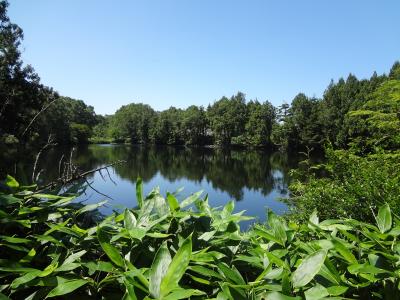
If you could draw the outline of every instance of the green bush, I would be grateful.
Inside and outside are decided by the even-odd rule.
[[[328,176],[321,178],[308,173],[305,181],[302,179],[295,181],[290,188],[292,195],[290,202],[293,212],[290,217],[299,220],[303,220],[307,219],[310,211],[317,210],[322,219],[343,217],[354,218],[372,222],[374,219],[373,211],[378,207],[384,203],[389,203],[395,213],[400,213],[400,154],[392,153],[393,154],[384,153],[361,157],[352,154],[346,151],[339,151],[327,150],[327,162],[323,167]]]

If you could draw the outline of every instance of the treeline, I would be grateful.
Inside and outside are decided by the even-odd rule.
[[[257,145],[272,145],[270,138],[275,117],[275,109],[270,102],[261,103],[257,101],[246,102],[245,95],[240,92],[230,98],[224,97],[207,108],[191,106],[184,110],[173,107],[158,113],[148,105],[139,103],[122,106],[113,116],[106,117],[95,129],[95,133],[98,133],[100,138],[110,138],[114,140],[135,143],[148,143],[174,145],[197,145],[216,144],[227,146],[234,144]]]
[[[298,151],[308,148],[322,148],[328,144],[340,149],[353,148],[362,153],[372,152],[378,146],[382,146],[386,149],[396,149],[400,146],[399,120],[400,62],[395,62],[388,75],[379,75],[375,73],[368,79],[360,80],[350,74],[346,80],[342,78],[328,86],[322,98],[310,98],[300,92],[290,103],[275,107],[269,101],[261,102],[254,100],[246,101],[245,95],[239,92],[230,98],[224,97],[205,108],[192,105],[186,109],[172,107],[159,113],[146,104],[134,103],[123,106],[113,115],[109,116],[96,115],[93,108],[82,101],[60,96],[50,88],[41,84],[39,77],[31,67],[23,64],[19,48],[23,39],[22,29],[10,21],[7,15],[7,1],[0,1],[0,145],[21,144],[41,144],[47,141],[50,135],[56,143],[121,142],[141,144],[186,145],[227,145],[260,146]]]
[[[311,98],[301,93],[292,100],[291,105],[285,103],[277,108],[267,101],[262,103],[256,100],[247,102],[243,93],[239,93],[229,98],[223,97],[206,108],[191,106],[185,110],[173,107],[158,113],[146,104],[131,104],[121,107],[114,115],[105,117],[94,129],[95,136],[100,139],[110,139],[121,142],[181,145],[186,144],[194,145],[217,144],[225,146],[233,145],[276,146],[284,149],[299,150],[310,148],[321,148],[329,143],[336,148],[345,149],[349,147],[355,148],[362,152],[371,152],[378,145],[390,150],[400,147],[399,118],[400,73],[400,62],[395,62],[388,75],[383,74],[379,76],[375,73],[368,79],[360,80],[350,74],[346,80],[342,78],[328,86],[322,98]]]

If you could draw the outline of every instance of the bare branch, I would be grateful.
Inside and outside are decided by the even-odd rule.
[[[25,136],[26,133],[30,127],[34,122],[38,116],[49,108],[54,102],[58,100],[58,98],[57,98],[53,100],[48,104],[41,109],[32,119],[28,125],[25,129],[23,133],[22,132],[22,137]]]
[[[99,171],[124,162],[126,162],[122,160],[120,160],[113,163],[94,169],[87,171],[81,173],[77,172],[77,168],[69,166],[65,168],[69,171],[64,171],[64,175],[54,181],[51,182],[43,186],[38,187],[36,193],[42,192],[43,190],[50,189],[54,188],[58,186],[62,186],[70,184],[78,180],[83,179],[87,180],[86,179],[87,176],[94,173]]]
[[[49,135],[47,143],[41,148],[36,156],[35,161],[33,168],[32,177],[32,182],[35,182],[35,178],[36,178],[40,175],[35,176],[36,172],[36,170],[40,157],[44,150],[53,145],[54,145],[53,140],[51,135]]]
[[[113,198],[103,193],[102,193],[93,187],[85,177],[85,180],[89,187],[92,189],[97,193],[103,196],[112,200],[114,200]]]

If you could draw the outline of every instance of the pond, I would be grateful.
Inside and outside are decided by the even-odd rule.
[[[207,148],[195,148],[167,146],[163,147],[148,147],[129,145],[90,145],[73,149],[71,161],[83,171],[92,170],[119,160],[126,161],[108,168],[109,174],[105,171],[93,173],[87,178],[90,185],[84,181],[75,186],[70,190],[81,193],[77,200],[86,204],[97,202],[106,199],[105,194],[109,197],[107,204],[99,210],[102,214],[108,214],[115,210],[120,211],[126,207],[136,207],[135,185],[138,177],[142,178],[144,185],[144,193],[149,193],[154,187],[159,187],[162,195],[184,188],[177,196],[180,200],[195,192],[202,190],[204,196],[208,194],[210,205],[215,207],[224,205],[231,200],[235,200],[235,211],[246,210],[246,215],[253,216],[260,221],[265,221],[266,209],[271,209],[280,215],[287,210],[287,205],[279,200],[288,196],[289,170],[294,167],[294,162],[290,160],[287,154],[277,152],[273,153],[259,150],[227,150]],[[43,153],[38,162],[37,171],[41,170],[39,181],[42,185],[58,177],[60,159],[69,160],[72,149],[67,147],[57,147]],[[34,156],[27,158],[21,159],[14,168],[17,178],[28,183],[32,173]]]

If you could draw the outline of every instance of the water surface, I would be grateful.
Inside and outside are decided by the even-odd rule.
[[[224,205],[231,200],[235,200],[235,211],[246,210],[246,215],[254,216],[259,221],[265,220],[265,213],[268,208],[279,214],[285,213],[287,206],[278,199],[288,197],[289,171],[293,166],[289,161],[286,154],[252,150],[229,150],[202,148],[172,147],[145,147],[126,145],[91,145],[84,147],[73,148],[72,161],[83,171],[94,169],[119,160],[127,161],[109,168],[111,180],[106,172],[92,174],[88,177],[88,181],[93,188],[113,199],[109,200],[106,207],[101,208],[101,213],[108,214],[115,210],[119,211],[126,207],[136,207],[135,185],[137,177],[142,177],[145,193],[149,192],[157,185],[164,196],[167,191],[173,192],[183,187],[183,191],[179,193],[178,199],[183,199],[189,195],[200,190],[209,195],[209,203],[215,207]],[[37,171],[42,170],[38,180],[43,184],[58,177],[61,156],[64,162],[69,160],[71,153],[71,148],[65,147],[57,147],[44,153],[39,160]],[[107,198],[92,189],[84,180],[72,190],[82,192],[77,200],[84,203],[93,203]],[[15,169],[18,178],[29,182],[31,178],[33,157],[20,160]]]

